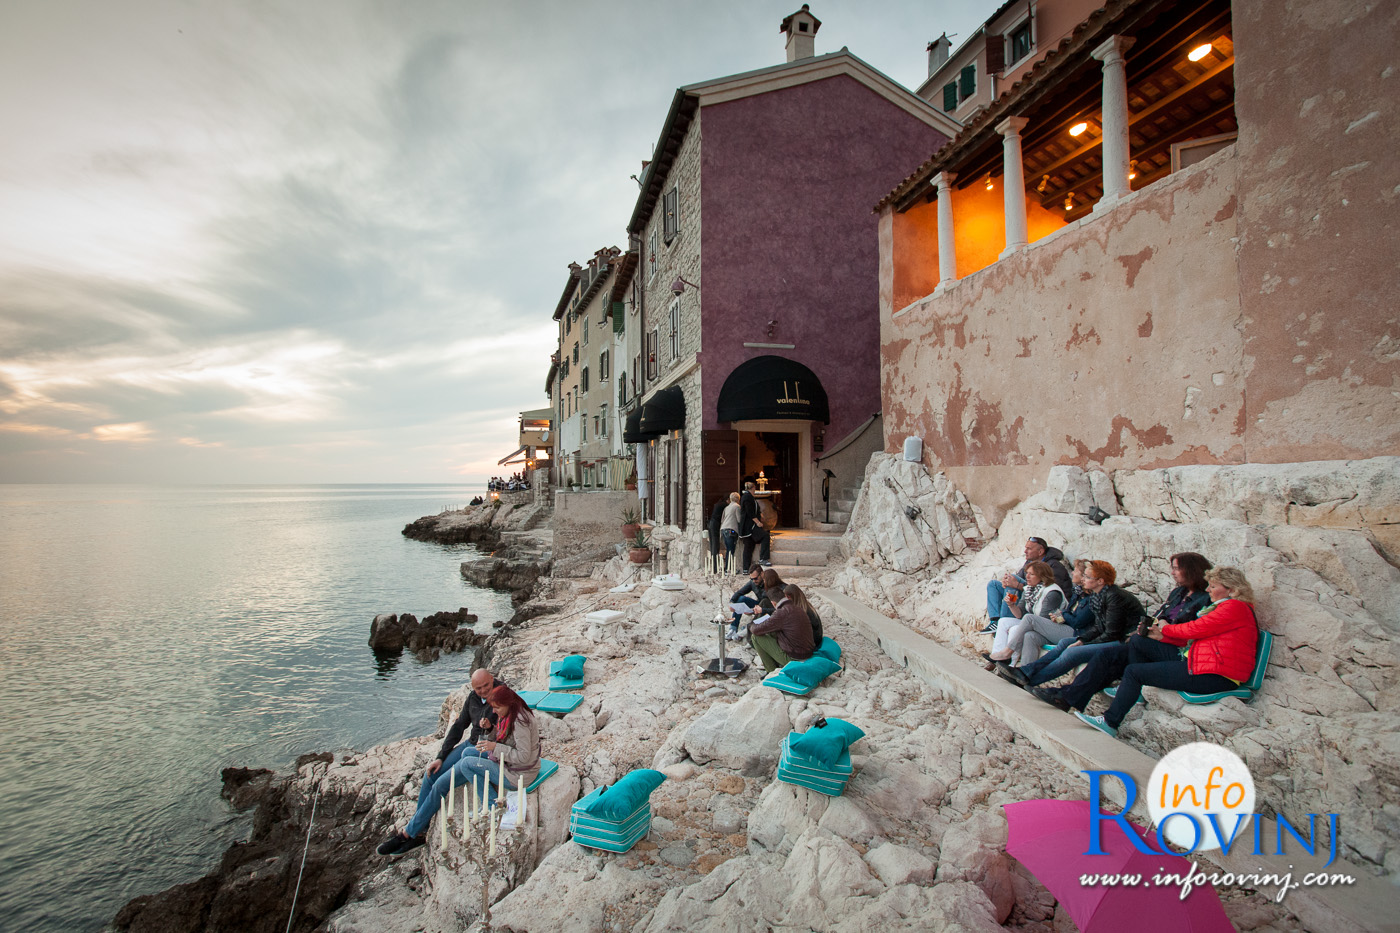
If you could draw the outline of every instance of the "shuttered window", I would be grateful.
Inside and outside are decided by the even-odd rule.
[[[959,88],[960,96],[964,101],[975,93],[976,85],[976,72],[975,63],[966,66],[960,71],[959,78]]]
[[[943,108],[945,112],[950,112],[956,109],[958,102],[958,91],[956,82],[951,82],[943,87]]]
[[[674,240],[679,230],[679,209],[678,186],[673,186],[663,197],[663,240],[668,244]]]

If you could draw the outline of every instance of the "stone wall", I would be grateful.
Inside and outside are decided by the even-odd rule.
[[[1376,543],[1396,528],[1400,496],[1400,458],[1281,465],[1199,466],[1108,474],[1058,466],[1043,489],[1008,512],[995,537],[947,476],[881,453],[872,460],[847,539],[848,563],[836,575],[836,587],[971,658],[987,648],[987,637],[974,634],[985,621],[985,582],[1019,563],[1021,544],[1034,533],[1072,556],[1109,560],[1123,583],[1153,609],[1169,594],[1169,555],[1188,550],[1243,569],[1257,592],[1259,621],[1277,637],[1263,688],[1250,704],[1232,700],[1207,706],[1186,706],[1175,693],[1148,689],[1149,708],[1124,720],[1122,739],[1155,756],[1186,742],[1205,740],[1231,747],[1249,764],[1263,806],[1306,825],[1306,813],[1341,813],[1341,847],[1346,857],[1396,881],[1400,876],[1400,653],[1397,647],[1400,570],[1386,560]],[[1114,514],[1100,525],[1089,524],[1082,515],[1094,504]],[[920,509],[915,520],[905,516],[905,505]]]
[[[571,493],[558,490],[554,496],[553,535],[554,575],[559,576],[589,575],[594,560],[604,560],[615,555],[617,546],[622,543],[622,513],[625,508],[639,509],[636,491],[596,491]]]

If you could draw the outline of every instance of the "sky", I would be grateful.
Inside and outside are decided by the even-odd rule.
[[[571,263],[625,241],[642,161],[649,158],[676,87],[784,61],[780,23],[800,2],[537,1],[511,3],[339,0],[180,2],[161,0],[5,0],[0,13],[0,482],[319,483],[477,483],[514,449],[519,411],[548,405],[543,385],[557,336],[551,316]],[[915,88],[927,74],[926,43],[946,30],[957,45],[997,7],[996,2],[817,2],[817,55],[845,47],[903,85]]]

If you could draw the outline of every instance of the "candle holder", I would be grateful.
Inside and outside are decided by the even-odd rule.
[[[517,867],[518,846],[505,844],[505,836],[515,836],[524,826],[528,810],[523,790],[508,791],[507,795],[520,794],[515,825],[508,830],[498,830],[500,821],[508,809],[506,796],[499,795],[489,806],[482,806],[484,794],[480,785],[474,788],[465,784],[461,787],[462,797],[460,806],[452,808],[459,817],[457,839],[460,844],[453,854],[460,853],[461,862],[455,864],[447,849],[447,837],[452,835],[450,825],[452,818],[445,802],[438,815],[443,840],[439,855],[454,870],[468,868],[475,871],[481,882],[481,911],[476,923],[470,928],[474,931],[490,931],[491,881],[498,876],[506,880]],[[502,839],[497,840],[498,831]]]
[[[733,678],[740,676],[749,666],[737,658],[732,658],[727,655],[726,630],[729,620],[728,604],[725,599],[725,588],[730,567],[729,556],[726,552],[722,554],[708,555],[704,582],[707,587],[714,586],[717,590],[719,607],[712,622],[717,625],[718,641],[718,656],[709,660],[700,670],[701,675],[721,675]]]

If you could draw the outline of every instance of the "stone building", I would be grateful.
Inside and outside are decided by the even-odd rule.
[[[1396,94],[1389,90],[1398,8],[1332,0],[1309,4],[1307,13],[1263,0],[1113,0],[1087,18],[879,203],[882,402],[887,450],[898,450],[908,436],[922,437],[925,463],[948,474],[991,519],[1041,486],[1055,464],[1105,469],[1358,458],[1400,453],[1400,356],[1395,299]]]
[[[845,50],[817,57],[813,43],[820,24],[805,6],[781,23],[788,50],[785,64],[681,87],[675,92],[627,230],[640,248],[635,284],[642,317],[642,342],[634,362],[643,394],[625,435],[640,445],[643,500],[650,518],[698,537],[710,505],[762,471],[782,526],[814,522],[825,469],[847,484],[857,484],[870,454],[880,446],[879,431],[872,426],[880,407],[877,224],[869,205],[906,173],[910,164],[958,131],[952,119]]]

